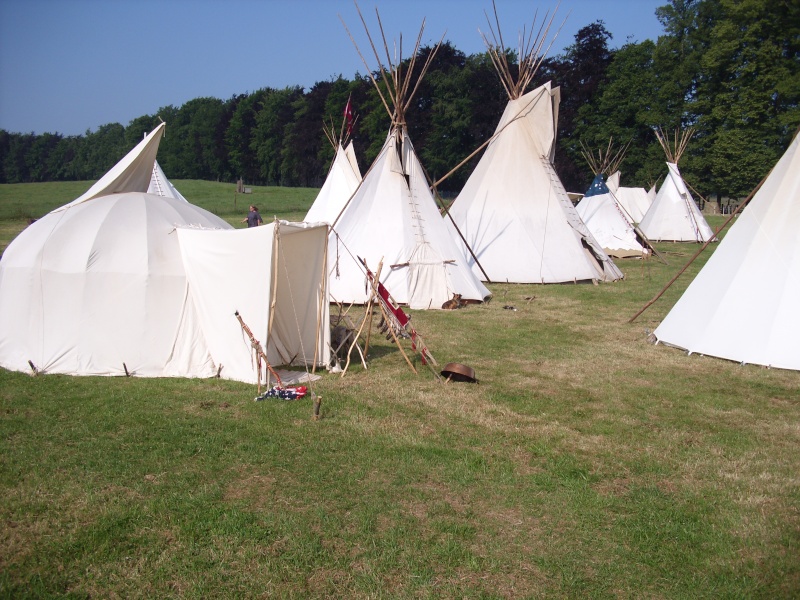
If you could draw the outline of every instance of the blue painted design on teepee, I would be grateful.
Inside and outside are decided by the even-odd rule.
[[[604,181],[602,173],[598,173],[595,177],[592,183],[583,197],[589,197],[597,195],[606,194],[610,191],[606,185]]]

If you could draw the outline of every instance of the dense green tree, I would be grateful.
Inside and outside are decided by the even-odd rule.
[[[693,108],[697,116],[698,129],[703,132],[705,142],[699,165],[703,177],[698,176],[711,191],[735,197],[745,196],[775,163],[788,145],[800,120],[800,3],[780,0],[722,0],[713,3],[717,16],[709,28],[708,45],[701,58],[702,74]]]
[[[259,167],[259,181],[268,185],[290,185],[282,176],[282,153],[284,137],[287,126],[291,123],[294,113],[293,103],[303,93],[302,88],[296,86],[286,88],[282,90],[272,90],[266,95],[256,116],[256,125],[251,144],[251,149],[256,155]]]

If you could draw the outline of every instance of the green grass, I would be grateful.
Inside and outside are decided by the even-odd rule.
[[[659,244],[670,263],[619,261],[627,280],[609,285],[491,285],[494,301],[454,312],[413,312],[413,319],[439,363],[460,362],[474,367],[481,384],[439,383],[423,365],[414,376],[394,346],[373,333],[368,370],[353,364],[344,378],[327,373],[314,389],[322,398],[322,420],[313,421],[310,401],[253,403],[254,386],[218,380],[141,379],[39,376],[0,371],[0,597],[389,598],[787,598],[800,596],[800,373],[730,363],[647,343],[647,337],[708,257],[700,258],[664,297],[632,324],[626,321],[681,268],[698,247],[690,244]],[[184,195],[234,223],[242,203],[255,201],[265,216],[302,217],[314,191],[258,189],[232,211],[232,185],[177,182]],[[6,205],[9,191],[0,186],[0,235],[10,237],[22,215]],[[48,195],[37,190],[21,204],[45,212]],[[65,190],[56,205],[80,194]],[[25,185],[13,192],[24,199]]]

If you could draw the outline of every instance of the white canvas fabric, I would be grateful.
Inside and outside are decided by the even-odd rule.
[[[190,296],[196,307],[198,325],[208,345],[209,352],[222,377],[252,383],[257,382],[257,369],[250,340],[235,315],[237,311],[264,349],[271,365],[326,366],[329,361],[329,317],[325,257],[328,229],[325,224],[300,224],[281,221],[259,227],[237,230],[207,230],[181,227],[177,233]]]
[[[236,231],[222,219],[181,199],[145,193],[154,167],[154,156],[163,126],[159,128],[119,163],[90,190],[116,190],[97,197],[88,193],[34,222],[11,242],[0,260],[0,366],[16,371],[31,371],[31,364],[40,372],[79,375],[115,375],[197,377],[221,376],[256,383],[256,374],[250,354],[240,352],[241,336],[229,348],[216,332],[241,329],[232,312],[220,317],[213,310],[235,304],[257,326],[271,360],[276,364],[300,364],[317,359],[319,365],[328,364],[327,296],[324,284],[327,226],[282,224]]]
[[[164,173],[157,160],[154,161],[150,184],[148,185],[147,193],[164,197],[169,197],[184,201],[188,201],[186,199],[168,179]]]
[[[741,213],[714,253],[654,333],[658,341],[696,353],[742,362],[800,371],[800,352],[797,347],[800,336],[800,320],[797,309],[800,304],[800,173],[800,137],[796,137],[747,207]]]
[[[160,141],[164,133],[165,123],[161,123],[124,157],[102,177],[86,192],[75,200],[55,210],[58,211],[66,210],[74,206],[101,196],[118,193],[131,192],[147,192],[152,177],[152,173]]]
[[[331,298],[341,302],[367,303],[369,292],[359,258],[364,259],[374,273],[382,259],[381,280],[397,302],[406,304],[415,309],[436,309],[458,292],[465,299],[481,301],[491,294],[471,271],[463,252],[449,235],[429,189],[424,173],[405,129],[392,129],[380,153],[331,231],[328,254]]]
[[[137,192],[127,192],[98,197],[63,210],[55,210],[29,226],[9,245],[0,261],[0,365],[11,370],[30,371],[29,360],[42,372],[82,375],[124,375],[126,367],[134,375],[150,377],[172,375],[200,377],[213,375],[213,366],[203,340],[190,326],[185,338],[176,339],[179,323],[192,324],[191,304],[187,304],[186,280],[175,231],[176,224],[223,228],[231,226],[214,215],[184,201]]]
[[[616,171],[608,177],[606,183],[610,191],[613,193],[618,204],[624,212],[627,219],[632,223],[639,223],[646,213],[655,197],[655,186],[653,186],[651,196],[644,188],[638,187],[625,187],[620,185],[620,181],[621,175],[620,171]]]
[[[555,146],[559,91],[548,83],[508,103],[493,139],[450,210],[453,219],[491,281],[525,283],[555,283],[571,281],[621,279],[623,275],[594,238],[575,210],[552,165]],[[476,277],[487,279],[472,257],[467,255]],[[460,237],[447,222],[453,236],[462,245]]]
[[[640,222],[639,227],[651,241],[705,242],[713,238],[713,231],[708,224],[694,201],[683,180],[676,164],[667,162],[668,175],[658,192],[654,201]]]
[[[647,253],[638,240],[632,225],[618,204],[615,196],[610,190],[609,193],[586,196],[577,204],[576,210],[596,240],[600,243],[607,254],[615,258],[640,257]]]
[[[345,150],[339,145],[327,177],[314,202],[303,220],[307,222],[323,222],[331,224],[334,222],[357,188],[361,180],[361,175],[354,153],[352,142],[350,142]]]

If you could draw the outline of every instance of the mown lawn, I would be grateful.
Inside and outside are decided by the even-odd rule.
[[[704,256],[652,307],[632,324],[626,321],[681,268],[698,247],[688,244],[659,244],[669,263],[619,261],[627,280],[607,285],[491,285],[492,302],[452,312],[413,312],[413,319],[440,364],[457,362],[473,366],[481,383],[440,383],[424,365],[415,376],[391,342],[372,332],[369,369],[353,364],[344,377],[327,373],[313,388],[322,398],[322,419],[313,421],[310,400],[253,402],[254,386],[217,380],[140,379],[40,376],[0,371],[0,597],[375,598],[788,598],[800,596],[800,373],[740,365],[650,344],[648,337],[708,256]],[[314,196],[314,190],[255,189],[233,209],[234,185],[176,181],[183,195],[235,223],[245,204],[256,202],[264,216],[300,218]],[[62,191],[46,190],[0,186],[0,241],[4,247],[26,222],[82,193],[87,187]]]

